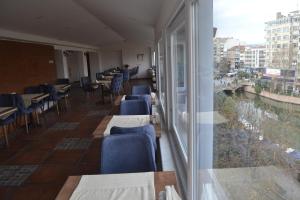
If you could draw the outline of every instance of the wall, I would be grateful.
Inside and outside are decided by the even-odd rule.
[[[123,63],[129,65],[129,68],[136,67],[134,66],[139,66],[139,74],[134,78],[145,78],[149,76],[148,71],[147,71],[151,65],[151,51],[150,47],[144,46],[142,45],[130,44],[123,47],[122,52]],[[143,54],[143,57],[138,59],[137,56],[137,54]]]
[[[91,79],[94,82],[96,79],[96,73],[101,72],[99,57],[99,54],[94,52],[89,52],[90,63]]]
[[[63,54],[62,50],[55,50],[55,61],[57,74],[57,78],[64,78],[64,69],[63,58]]]
[[[0,76],[1,74],[0,83],[0,93],[11,92],[15,92],[22,93],[25,87],[38,84],[45,83],[50,83],[56,81],[56,69],[54,61],[54,48],[51,46],[28,43],[15,42],[2,40],[0,43]]]
[[[70,51],[67,55],[67,64],[68,68],[69,76],[71,82],[79,81],[80,80],[80,76],[79,61],[79,53],[75,51]]]
[[[102,51],[101,51],[102,69],[102,71],[106,70],[110,68],[117,67],[121,67],[122,65],[122,53],[121,49],[115,50],[106,49]]]
[[[136,66],[140,66],[139,70],[139,74],[134,78],[144,78],[148,77],[147,69],[151,66],[151,48],[145,45],[141,44],[132,43],[126,42],[127,43],[123,43],[112,46],[102,47],[101,52],[101,69],[102,71],[110,68],[116,66],[122,66],[126,64],[128,64],[130,69],[131,68]],[[143,54],[143,59],[137,59],[137,54]]]

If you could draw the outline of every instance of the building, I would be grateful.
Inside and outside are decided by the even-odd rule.
[[[244,66],[245,58],[245,46],[235,46],[227,50],[226,57],[229,64],[230,62],[230,68],[232,69],[236,69],[240,68]]]
[[[299,33],[300,11],[290,12],[287,16],[282,15],[279,11],[276,16],[276,19],[265,23],[265,29],[266,51],[266,66],[271,68],[288,69],[294,69],[298,72],[300,65],[299,58]]]
[[[226,54],[227,50],[235,46],[242,45],[244,45],[244,43],[237,39],[235,39],[231,37],[220,38],[216,37],[218,38],[214,38],[214,59],[215,67],[217,67],[223,60],[226,56]]]
[[[259,45],[250,45],[245,47],[245,52],[244,67],[256,68],[260,68],[265,66],[265,46]]]

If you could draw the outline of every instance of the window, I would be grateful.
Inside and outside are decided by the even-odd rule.
[[[158,44],[158,57],[159,75],[159,94],[160,100],[162,107],[162,109],[165,113],[166,107],[166,97],[165,93],[166,89],[166,85],[165,68],[165,50],[164,41],[165,40],[161,39]]]
[[[188,121],[187,114],[187,68],[186,53],[187,49],[186,36],[186,27],[184,22],[185,14],[185,10],[184,7],[171,25],[168,30],[168,35],[170,43],[170,56],[171,60],[172,80],[172,102],[173,106],[172,111],[172,122],[175,133],[176,133],[185,152],[187,151],[187,125]]]

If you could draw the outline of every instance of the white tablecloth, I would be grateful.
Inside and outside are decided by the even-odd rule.
[[[122,127],[134,127],[143,126],[149,124],[150,124],[150,115],[114,115],[108,124],[105,131],[104,130],[104,135],[109,135],[111,127],[115,126]]]
[[[73,200],[96,200],[94,199],[108,200],[155,200],[154,176],[154,172],[147,172],[145,173],[136,173],[120,174],[98,175],[92,175],[82,176],[82,177],[77,187],[73,193],[70,199]]]

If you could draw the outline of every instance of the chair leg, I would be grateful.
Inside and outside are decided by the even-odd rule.
[[[5,138],[6,146],[9,147],[9,143],[7,134],[8,130],[7,132],[7,127],[5,124],[3,127],[3,133]]]
[[[67,111],[67,97],[66,96],[64,97],[65,103],[65,107]]]
[[[35,112],[36,114],[37,124],[40,125],[39,116],[38,110],[37,108]]]
[[[56,106],[58,117],[60,113],[59,114],[59,110],[58,101],[54,102],[56,103]]]
[[[110,94],[111,105],[112,103],[113,105],[113,94]]]
[[[27,115],[26,113],[25,115],[25,121],[26,129],[26,133],[29,134],[28,122]]]

